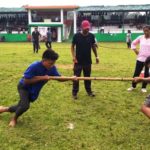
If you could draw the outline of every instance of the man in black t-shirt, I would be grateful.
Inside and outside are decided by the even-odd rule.
[[[32,35],[33,49],[34,54],[35,52],[38,53],[39,48],[40,50],[39,43],[39,37],[41,36],[39,32],[38,31],[37,26],[33,32],[32,31]]]
[[[97,64],[99,63],[99,59],[97,53],[97,47],[95,39],[95,36],[91,33],[89,32],[90,26],[90,25],[89,21],[85,20],[81,23],[82,31],[83,32],[75,34],[73,38],[71,50],[74,64],[74,75],[78,77],[81,76],[82,69],[83,71],[83,75],[86,77],[90,77],[91,73],[91,66],[92,62],[91,55],[91,49],[92,49],[94,53],[96,58],[96,62]],[[73,83],[73,87],[72,94],[74,99],[77,99],[77,94],[79,90],[79,81],[74,81]],[[85,88],[88,95],[92,97],[95,96],[92,91],[91,88],[91,81],[84,81]]]

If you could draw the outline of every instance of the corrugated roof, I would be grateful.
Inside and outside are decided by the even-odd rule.
[[[75,5],[53,6],[31,6],[27,5],[23,7],[17,8],[10,8],[0,7],[0,13],[17,12],[27,12],[26,8],[27,9],[78,9],[78,11],[84,11],[82,12],[89,11],[108,11],[106,12],[113,11],[150,11],[150,4],[146,4],[148,5],[126,5],[110,6],[92,6],[80,7]]]
[[[30,9],[65,9],[66,10],[71,9],[75,9],[79,8],[79,6],[73,5],[69,5],[55,6],[31,6],[27,5],[22,7],[25,7],[23,8]]]
[[[146,4],[148,5],[125,5],[111,6],[91,6],[81,7],[77,10],[80,11],[108,11],[106,12],[111,11],[150,11],[150,4]]]
[[[0,13],[4,13],[13,12],[27,12],[27,10],[26,9],[22,7],[18,8],[10,8],[0,7]]]

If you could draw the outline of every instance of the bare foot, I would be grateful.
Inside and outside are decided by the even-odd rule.
[[[0,106],[0,113],[7,112],[8,111],[8,107]]]
[[[13,118],[10,122],[9,125],[9,127],[15,127],[17,123],[17,120]]]

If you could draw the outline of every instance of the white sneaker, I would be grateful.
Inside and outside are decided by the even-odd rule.
[[[146,93],[147,92],[146,88],[142,88],[141,91],[142,93]]]
[[[126,90],[129,91],[129,92],[134,90],[136,88],[133,87],[131,87]]]

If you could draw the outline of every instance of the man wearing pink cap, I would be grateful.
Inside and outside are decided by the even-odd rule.
[[[83,75],[86,77],[90,77],[91,73],[91,66],[92,62],[91,55],[91,49],[92,49],[96,58],[96,62],[97,64],[99,63],[99,59],[97,53],[97,47],[95,39],[95,36],[91,33],[89,32],[90,26],[90,24],[88,20],[84,20],[81,25],[82,31],[74,35],[71,48],[72,55],[73,59],[74,67],[74,75],[78,77],[81,76],[82,69],[83,71]],[[73,81],[73,85],[72,94],[74,99],[77,99],[77,94],[79,90],[79,81]],[[91,81],[84,81],[85,88],[87,93],[89,96],[93,97],[95,96],[92,91],[91,88]]]

